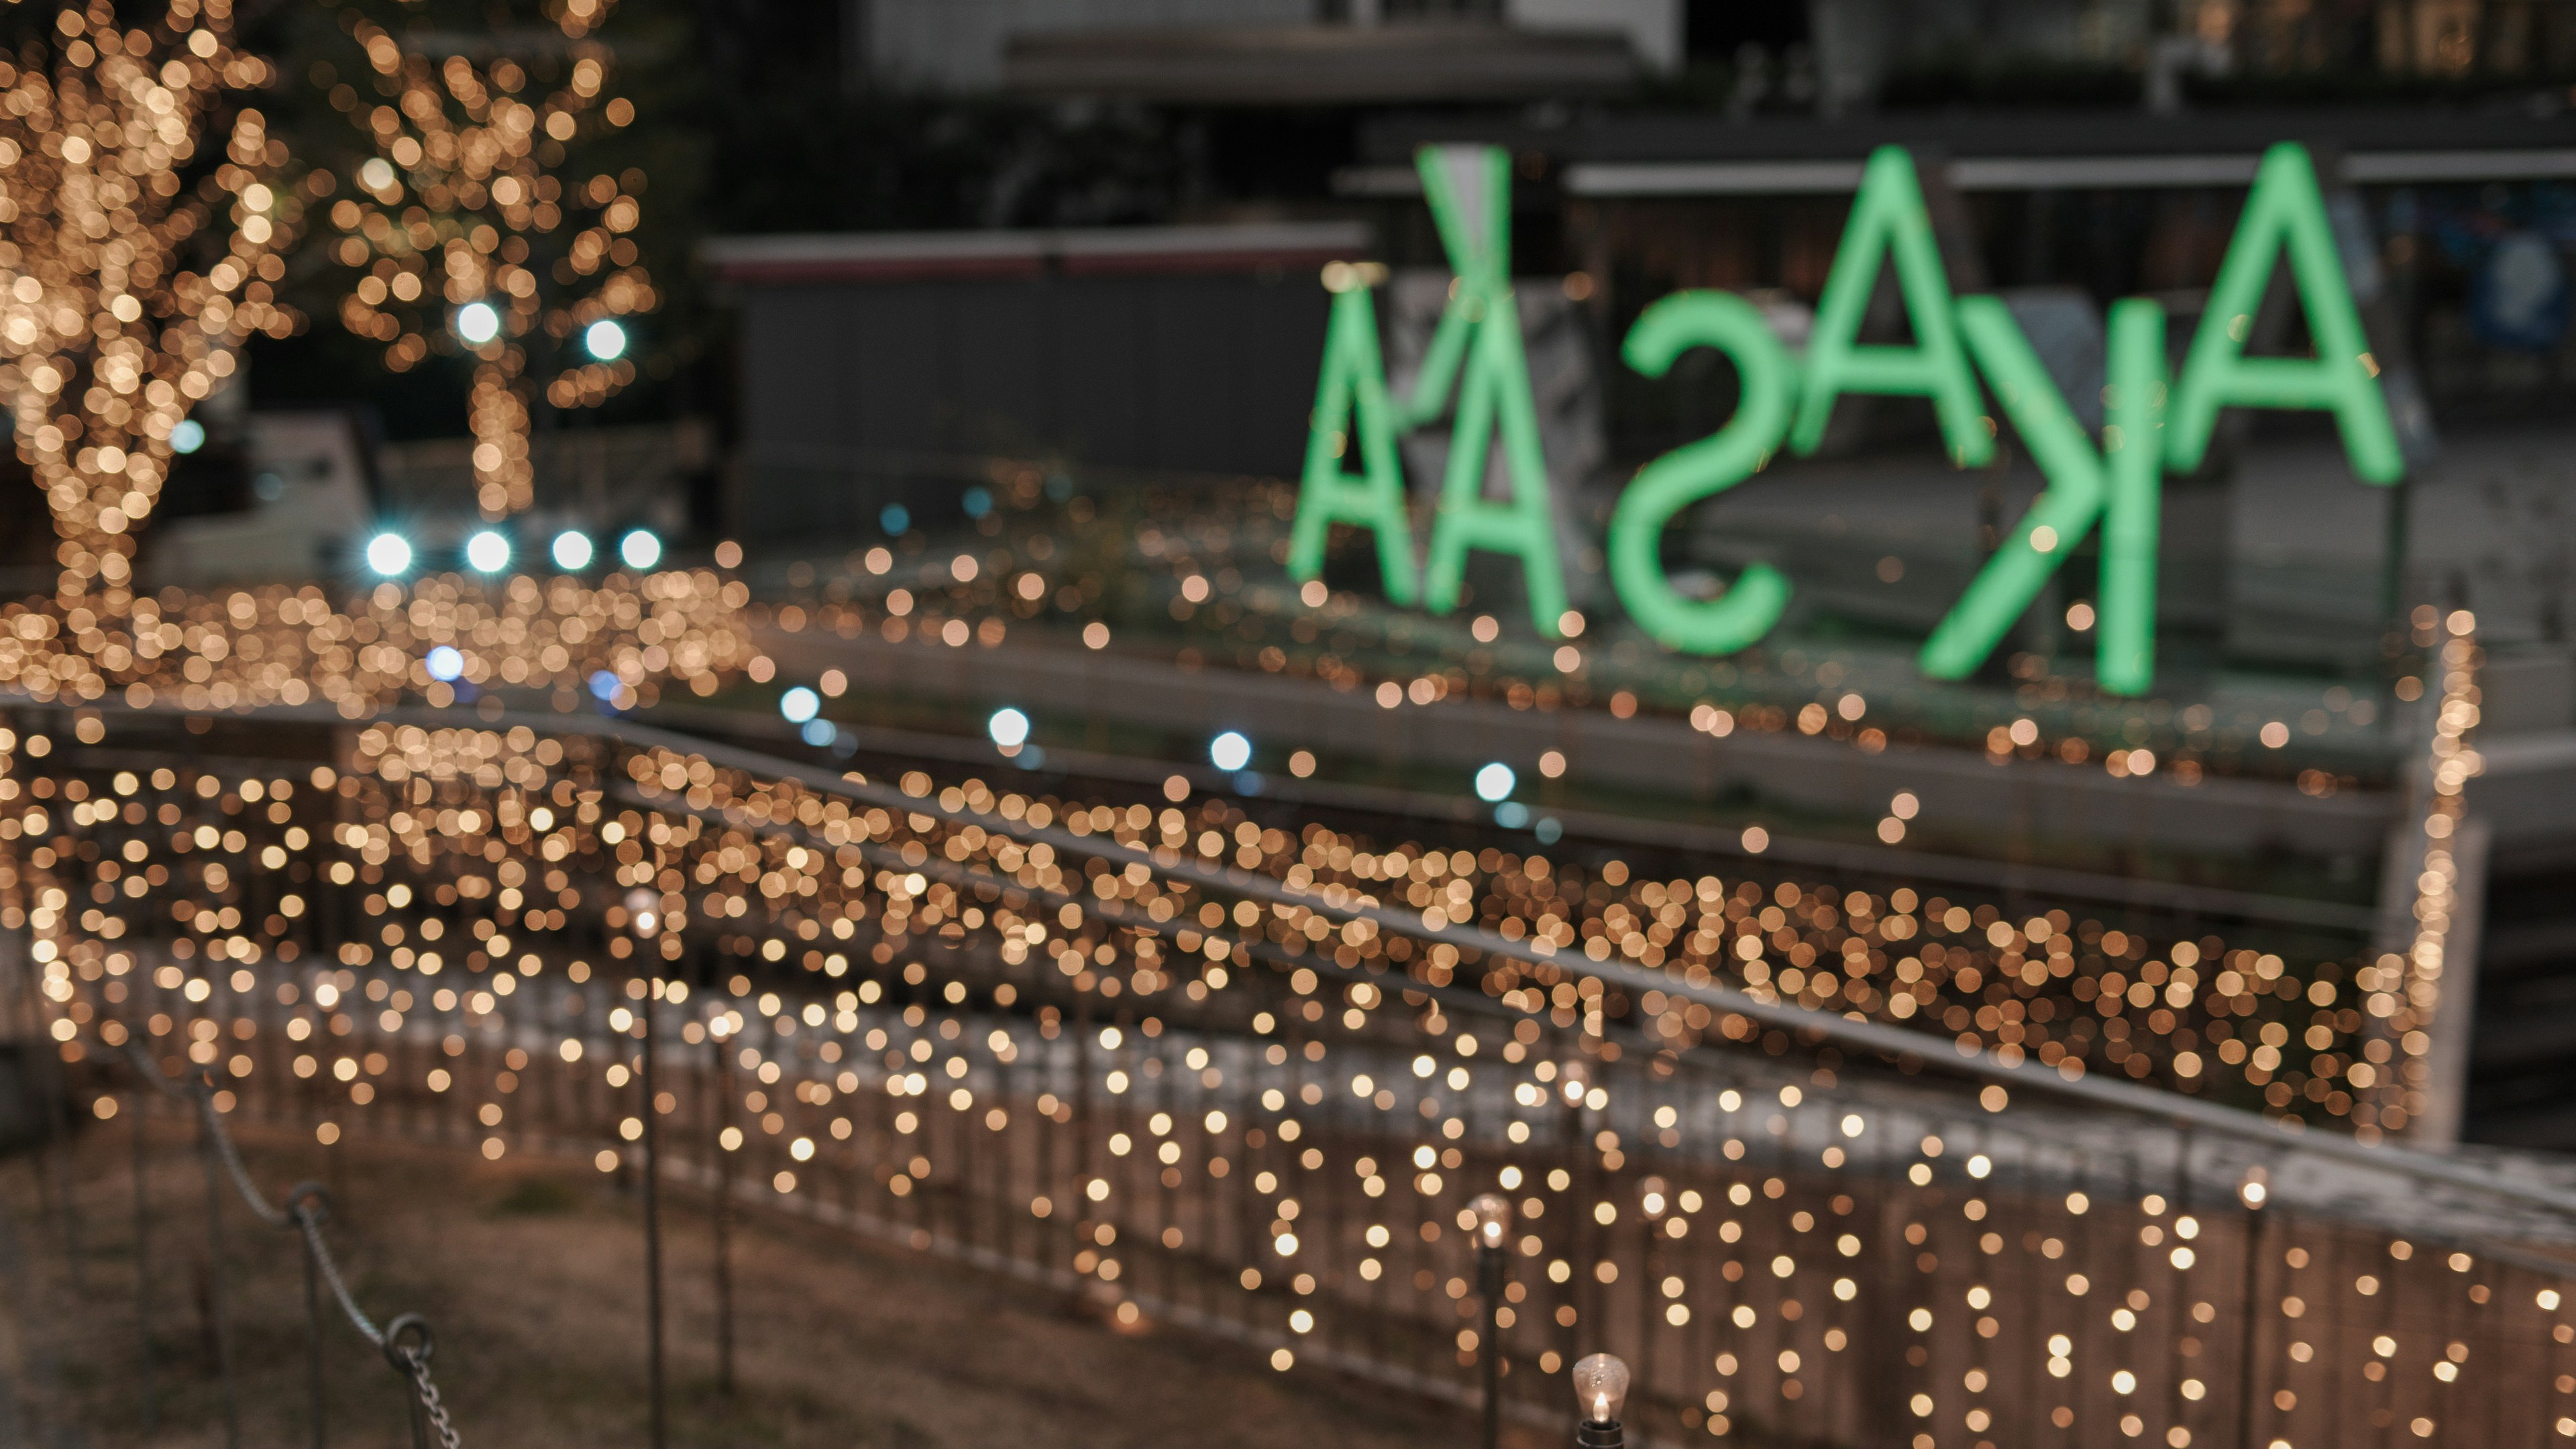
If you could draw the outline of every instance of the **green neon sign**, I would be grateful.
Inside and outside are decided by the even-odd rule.
[[[2079,420],[2001,300],[1952,294],[1911,155],[1889,146],[1870,157],[1802,359],[1793,356],[1751,304],[1726,292],[1682,292],[1647,307],[1623,342],[1622,359],[1643,376],[1660,379],[1693,347],[1724,353],[1741,381],[1739,408],[1723,429],[1644,466],[1615,507],[1605,542],[1611,580],[1624,608],[1651,637],[1682,653],[1722,655],[1757,643],[1784,614],[1792,584],[1776,568],[1754,564],[1714,601],[1686,599],[1670,586],[1660,560],[1661,533],[1677,515],[1758,473],[1783,446],[1802,456],[1821,446],[1836,401],[1848,393],[1921,397],[1930,401],[1955,467],[1991,462],[1996,428],[1988,393],[2042,470],[2048,485],[1924,643],[1918,662],[1929,677],[1957,680],[1976,671],[2088,535],[2100,537],[2097,679],[2106,693],[2139,695],[2152,685],[2161,475],[2199,467],[2226,407],[2329,410],[2357,477],[2383,485],[2403,478],[2404,462],[2309,156],[2287,143],[2267,152],[2179,379],[2167,383],[2165,314],[2152,299],[2122,299],[2108,313],[2105,419],[2097,440]],[[1373,532],[1389,599],[1453,611],[1467,553],[1478,548],[1519,558],[1535,626],[1553,638],[1566,599],[1508,261],[1509,158],[1497,148],[1426,148],[1417,164],[1456,279],[1411,398],[1396,398],[1387,386],[1366,268],[1340,268],[1288,563],[1293,578],[1317,578],[1334,523]],[[1419,584],[1397,436],[1435,422],[1454,405],[1454,435]],[[2286,260],[2316,357],[2249,357],[2252,324],[2276,265]],[[1913,340],[1901,346],[1860,341],[1871,296],[1891,268]],[[1488,497],[1489,462],[1499,433],[1505,497]]]

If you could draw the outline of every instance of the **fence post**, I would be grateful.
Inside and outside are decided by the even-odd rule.
[[[2257,1360],[2257,1341],[2260,1333],[2265,1230],[2268,1218],[2264,1204],[2267,1194],[2259,1185],[2251,1185],[2242,1195],[2246,1208],[2246,1250],[2240,1311],[2239,1382],[2240,1421],[2239,1444],[2249,1449],[2257,1443],[2259,1375]]]
[[[207,1282],[209,1320],[215,1341],[225,1414],[225,1442],[228,1449],[241,1449],[240,1422],[223,1288],[223,1241],[215,1114],[210,1083],[202,1074],[191,1092],[199,1114],[200,1155],[206,1192]]]
[[[314,1236],[303,1231],[308,1220],[316,1230],[328,1215],[328,1198],[319,1183],[304,1182],[290,1191],[287,1201],[288,1226],[297,1232],[303,1251],[304,1282],[308,1321],[308,1391],[313,1449],[326,1449],[327,1427],[323,1354],[323,1324],[319,1279],[319,1249]]]
[[[131,1162],[135,1275],[135,1301],[140,1352],[138,1381],[143,1427],[148,1432],[157,1429],[157,1401],[148,1268],[149,1218],[146,1178],[146,1146],[144,1109],[150,1099],[144,1091],[135,1092],[130,1112],[133,1120]]]
[[[658,1141],[654,1021],[658,982],[648,961],[643,978],[640,1067],[644,1214],[645,1218],[650,1395],[650,1443],[657,1449],[667,1445],[667,1416],[660,1223],[658,1209]]]
[[[733,1153],[726,1148],[724,1133],[732,1124],[733,1105],[725,1038],[711,1032],[709,1038],[714,1067],[712,1079],[716,1101],[715,1162],[716,1184],[713,1207],[714,1267],[717,1315],[718,1390],[728,1398],[735,1392],[732,1287],[729,1257],[729,1236],[733,1182]]]

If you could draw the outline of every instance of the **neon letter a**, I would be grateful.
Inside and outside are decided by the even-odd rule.
[[[2169,447],[2173,468],[2188,472],[2201,466],[2220,411],[2224,407],[2332,410],[2352,467],[2364,481],[2390,485],[2404,476],[2404,462],[2309,155],[2302,146],[2283,142],[2267,151],[2221,268],[2172,401]],[[2317,356],[2311,359],[2243,355],[2277,257],[2285,251]]]
[[[1557,636],[1566,601],[1545,465],[1509,270],[1509,155],[1495,147],[1424,148],[1417,159],[1425,190],[1458,281],[1410,410],[1417,419],[1437,409],[1436,385],[1450,352],[1442,346],[1461,327],[1468,331],[1457,389],[1456,420],[1429,550],[1425,592],[1427,608],[1442,615],[1456,609],[1467,552],[1475,548],[1519,557],[1533,620],[1541,634]],[[1499,428],[1511,496],[1500,503],[1483,496],[1487,461]]]
[[[1331,524],[1339,521],[1373,529],[1386,596],[1399,605],[1412,605],[1417,599],[1415,564],[1400,463],[1395,450],[1396,427],[1365,269],[1350,267],[1327,276],[1345,280],[1334,296],[1288,561],[1290,577],[1303,581],[1320,577]],[[1353,476],[1341,462],[1352,451],[1358,452],[1362,471]]]
[[[1910,154],[1899,147],[1883,146],[1871,155],[1819,304],[1803,370],[1803,388],[1790,437],[1791,451],[1803,457],[1820,446],[1835,401],[1842,393],[1929,396],[1954,465],[1979,466],[1991,458],[1993,442],[1972,371],[1960,346],[1947,277]],[[1892,262],[1915,342],[1909,346],[1869,345],[1858,342],[1884,257]]]

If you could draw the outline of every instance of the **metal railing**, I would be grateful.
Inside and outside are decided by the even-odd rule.
[[[1524,1411],[1560,1416],[1553,1376],[1584,1351],[1614,1349],[1637,1369],[1629,1423],[1647,1436],[1779,1443],[2533,1444],[2576,1434],[2576,1329],[2566,1311],[2576,1191],[2489,1163],[2403,1152],[1720,986],[1679,971],[1556,953],[1361,898],[1040,822],[1024,798],[948,799],[611,722],[508,721],[438,734],[347,733],[330,783],[224,821],[208,850],[226,860],[276,849],[279,864],[193,893],[237,912],[235,928],[74,928],[73,901],[99,898],[95,860],[151,858],[165,832],[242,793],[215,760],[216,793],[137,783],[129,809],[23,844],[23,896],[64,895],[37,937],[62,964],[56,1033],[73,1050],[117,1035],[227,1071],[240,1111],[515,1151],[574,1150],[630,1171],[651,1119],[661,1174],[1084,1294],[1120,1321],[1165,1320],[1432,1395],[1474,1399],[1487,1355]],[[1492,1188],[1515,1201],[1510,1272],[1488,1342],[1464,1208]],[[669,1055],[646,1103],[640,1050],[647,1030]],[[1224,801],[1193,801],[1192,826],[1242,823]]]

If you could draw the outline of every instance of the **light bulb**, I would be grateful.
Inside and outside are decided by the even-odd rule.
[[[496,573],[507,567],[510,560],[511,550],[509,540],[501,533],[488,529],[477,532],[468,539],[465,549],[465,557],[469,567],[480,573]]]
[[[633,930],[639,936],[649,937],[655,934],[659,925],[659,897],[647,888],[638,887],[627,894],[626,902]]]
[[[399,535],[388,532],[376,535],[366,544],[365,557],[368,567],[378,575],[390,577],[404,572],[410,568],[413,554],[410,544]]]
[[[501,330],[501,315],[491,303],[477,300],[466,304],[455,313],[454,326],[459,337],[471,346],[478,347],[495,339]]]
[[[1210,746],[1210,761],[1220,769],[1231,772],[1243,770],[1249,762],[1252,751],[1251,741],[1239,731],[1228,730],[1215,737]]]
[[[1571,1372],[1578,1404],[1589,1423],[1614,1424],[1619,1421],[1629,1388],[1630,1372],[1623,1360],[1608,1353],[1594,1353],[1577,1362]]]
[[[662,542],[649,530],[637,528],[629,531],[621,538],[618,546],[620,558],[630,568],[640,572],[653,568],[661,559],[663,552]]]
[[[1497,1249],[1501,1247],[1510,1230],[1512,1219],[1512,1210],[1508,1200],[1498,1193],[1488,1192],[1477,1197],[1468,1205],[1475,1224],[1476,1241],[1482,1248]]]

